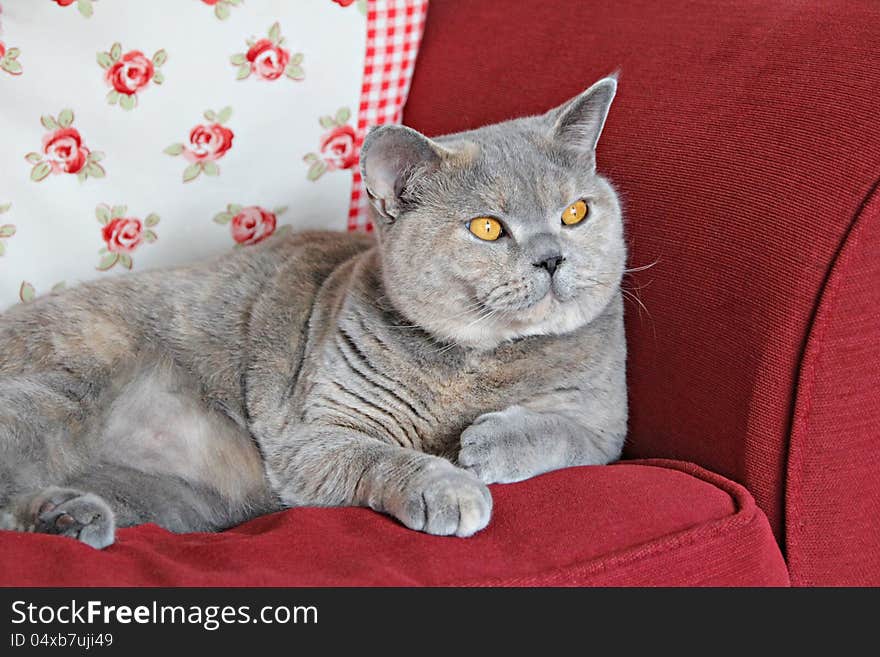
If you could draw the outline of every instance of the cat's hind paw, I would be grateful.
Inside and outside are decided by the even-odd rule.
[[[33,514],[33,531],[37,533],[53,534],[74,538],[96,549],[101,549],[113,544],[115,536],[115,524],[113,512],[102,498],[94,494],[63,488],[50,488],[37,495],[32,502],[31,507]]]

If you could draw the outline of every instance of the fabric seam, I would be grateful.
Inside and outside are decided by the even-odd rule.
[[[834,256],[818,297],[799,362],[799,372],[794,393],[794,411],[788,438],[783,516],[785,544],[785,554],[793,585],[810,585],[800,580],[798,572],[802,562],[797,551],[798,541],[798,527],[794,519],[799,517],[800,504],[799,495],[802,470],[801,441],[808,431],[810,418],[813,410],[817,364],[824,351],[825,339],[838,295],[840,284],[849,260],[860,244],[862,219],[874,198],[880,193],[880,178],[876,178],[857,208]]]

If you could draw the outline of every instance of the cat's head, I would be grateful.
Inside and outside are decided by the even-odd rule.
[[[441,340],[487,349],[520,336],[568,333],[594,320],[618,292],[626,256],[619,200],[611,185],[596,172],[595,148],[616,90],[616,79],[604,78],[570,101],[547,113],[432,139],[404,126],[381,126],[368,133],[361,152],[362,173],[374,209],[373,218],[378,233],[386,292],[400,313]]]

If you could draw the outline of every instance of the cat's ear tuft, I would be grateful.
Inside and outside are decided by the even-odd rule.
[[[381,217],[390,222],[397,218],[406,205],[408,188],[416,177],[438,169],[448,153],[443,147],[413,129],[400,125],[383,125],[371,129],[365,137],[360,156],[361,173],[371,202]]]
[[[553,138],[574,149],[592,153],[596,147],[617,89],[617,73],[598,81],[582,93],[549,113],[553,123]]]

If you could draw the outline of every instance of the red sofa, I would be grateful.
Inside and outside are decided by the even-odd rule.
[[[624,199],[633,267],[657,262],[626,281],[648,310],[628,306],[631,423],[625,460],[613,466],[567,469],[515,485],[494,486],[495,515],[488,529],[469,540],[420,535],[365,509],[298,509],[265,517],[221,534],[174,536],[152,525],[120,531],[117,544],[102,552],[55,537],[0,533],[0,581],[8,585],[504,585],[880,585],[880,217],[880,3],[851,0],[609,2],[596,0],[434,0],[404,121],[430,135],[450,132],[528,113],[539,113],[575,94],[604,74],[621,68],[619,92],[600,144],[599,168],[615,182]]]

